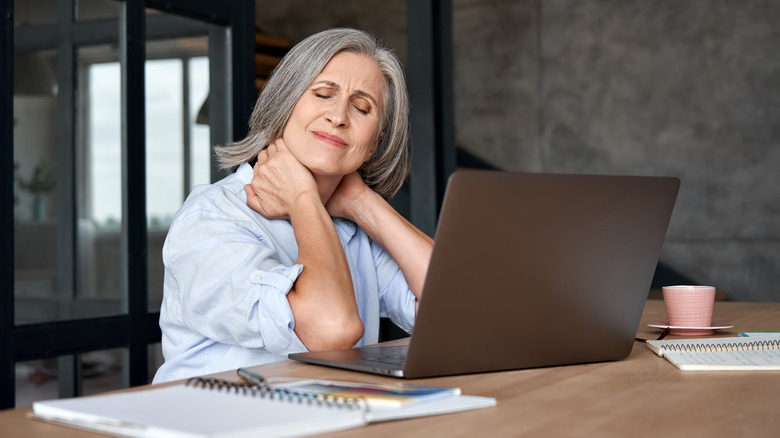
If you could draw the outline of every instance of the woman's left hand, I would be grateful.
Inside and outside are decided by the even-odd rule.
[[[358,172],[356,171],[344,176],[334,192],[326,204],[326,208],[330,216],[335,217],[342,217],[354,221],[357,207],[357,201],[367,192],[371,190],[364,182]]]

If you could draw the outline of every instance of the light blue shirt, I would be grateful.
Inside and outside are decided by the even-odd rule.
[[[233,174],[214,184],[195,188],[173,220],[163,248],[163,260],[165,268],[164,293],[160,317],[164,363],[153,378],[156,383],[282,360],[290,353],[307,351],[294,331],[295,320],[286,296],[305,266],[296,263],[298,251],[292,227],[288,220],[269,220],[247,206],[244,188],[252,179],[254,169],[245,163]],[[388,317],[403,330],[411,332],[414,324],[415,298],[396,262],[354,222],[335,217],[333,222],[344,249],[351,273],[359,315],[364,325],[364,335],[356,345],[378,343],[379,317]]]

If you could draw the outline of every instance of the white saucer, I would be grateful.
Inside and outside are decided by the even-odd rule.
[[[732,324],[713,324],[708,327],[699,327],[677,326],[672,326],[667,322],[654,322],[648,324],[648,326],[656,328],[676,330],[682,330],[707,331],[718,330],[723,329],[732,328],[735,326]]]
[[[656,328],[667,329],[669,330],[669,334],[680,336],[706,336],[714,334],[715,331],[721,329],[732,328],[734,325],[724,324],[712,324],[708,327],[698,327],[676,326],[672,326],[667,322],[658,322],[656,323],[649,323],[648,326]]]

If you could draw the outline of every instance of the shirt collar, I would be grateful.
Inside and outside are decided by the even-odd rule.
[[[253,167],[249,163],[245,162],[240,165],[236,171],[236,174],[240,181],[245,184],[249,184],[251,182],[253,175]]]
[[[338,234],[340,235],[342,242],[347,242],[354,236],[357,227],[355,223],[349,220],[342,218],[332,218],[333,222]]]

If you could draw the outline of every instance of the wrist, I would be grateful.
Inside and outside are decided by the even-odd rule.
[[[370,216],[377,211],[377,209],[382,207],[378,204],[384,202],[383,198],[371,189],[366,186],[364,190],[359,195],[352,199],[350,203],[346,207],[346,212],[347,218],[359,224],[364,224],[365,222],[370,220]]]
[[[293,199],[289,209],[290,217],[305,215],[310,215],[321,208],[324,210],[319,194],[306,191],[297,194]]]

